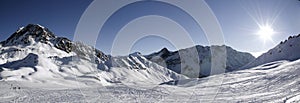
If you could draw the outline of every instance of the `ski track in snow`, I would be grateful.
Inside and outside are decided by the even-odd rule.
[[[292,103],[297,103],[300,99],[300,76],[296,74],[300,73],[299,65],[300,67],[300,60],[292,62],[284,61],[280,61],[260,66],[246,70],[239,71],[216,75],[210,77],[198,79],[190,79],[189,82],[175,86],[171,85],[155,85],[151,84],[142,86],[136,85],[122,85],[122,83],[116,84],[109,86],[95,86],[83,88],[42,88],[30,87],[30,85],[21,82],[3,81],[0,82],[1,89],[0,94],[0,101],[5,103],[12,102],[39,102],[43,101],[54,102],[115,102],[120,103],[124,102],[153,103],[157,103],[176,102],[180,103],[185,102],[218,102],[272,102],[279,103],[283,102]],[[10,85],[22,87],[20,90],[12,90]],[[222,85],[218,85],[214,80],[219,80],[223,78]]]

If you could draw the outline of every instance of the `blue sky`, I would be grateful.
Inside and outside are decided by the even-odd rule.
[[[260,53],[266,51],[291,35],[295,35],[300,33],[300,20],[297,18],[300,18],[300,1],[296,0],[206,0],[206,1],[218,19],[224,34],[225,43],[235,49],[242,51],[250,52],[254,54]],[[24,26],[30,23],[40,24],[48,28],[57,35],[67,37],[72,39],[78,22],[81,16],[84,11],[92,1],[88,0],[29,0],[25,1],[17,0],[0,0],[0,40],[4,40],[14,32],[16,31],[18,27]],[[191,29],[190,35],[196,44],[204,45],[208,45],[207,39],[201,29],[197,29],[193,21],[190,17],[183,13],[178,8],[157,3],[140,3],[140,4],[128,7],[115,13],[116,16],[111,17],[104,27],[105,28],[100,39],[99,37],[96,46],[98,48],[106,53],[110,53],[110,46],[114,37],[114,33],[119,31],[113,31],[116,27],[121,28],[126,23],[130,21],[132,17],[152,14],[159,15],[165,15],[173,18],[171,19],[182,20],[180,24],[187,28]],[[171,50],[176,50],[172,43],[165,39],[153,36],[148,36],[150,37],[140,39],[132,46],[131,51],[138,51],[144,54],[148,54],[152,52],[157,51],[164,47],[166,47]],[[256,33],[260,30],[259,25],[266,25],[270,24],[276,33],[271,37],[273,41],[263,42]],[[136,9],[138,8],[146,8],[144,9]],[[152,26],[144,26],[146,28]],[[190,48],[190,45],[185,46]],[[127,34],[130,38],[130,34]]]
[[[6,39],[7,38],[20,27],[25,26],[30,23],[35,24],[40,24],[48,28],[58,36],[64,36],[70,38],[73,36],[77,23],[85,9],[90,4],[91,0],[1,0],[0,3],[0,39],[1,41]]]

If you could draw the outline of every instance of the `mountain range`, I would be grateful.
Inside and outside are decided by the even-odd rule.
[[[199,65],[196,69],[200,68],[200,71],[195,75],[200,77],[204,77],[215,74],[211,73],[212,57],[212,47],[215,51],[215,55],[222,54],[220,53],[225,52],[225,55],[220,58],[226,58],[226,63],[224,67],[221,69],[226,69],[223,71],[228,72],[238,70],[243,66],[252,61],[256,58],[249,53],[241,52],[235,50],[228,46],[222,45],[224,46],[206,46],[196,45],[196,46],[176,51],[170,51],[166,48],[164,48],[158,52],[147,55],[145,57],[152,61],[181,74],[186,72],[188,68],[194,68],[193,65]],[[193,59],[191,60],[186,60],[188,59]],[[184,61],[188,61],[189,62],[184,62]],[[196,77],[194,76],[189,76],[192,77]],[[189,72],[193,72],[195,71],[191,71]],[[224,50],[221,49],[226,49]]]
[[[237,51],[227,46],[203,46],[199,45],[192,47],[172,52],[165,48],[158,52],[143,56],[141,53],[134,53],[127,56],[119,57],[114,57],[105,54],[99,50],[91,46],[88,46],[83,43],[78,42],[74,42],[64,37],[58,37],[47,28],[37,24],[29,24],[28,26],[22,27],[14,33],[6,40],[1,42],[1,53],[0,55],[1,59],[0,63],[1,71],[1,78],[4,79],[12,79],[11,78],[23,80],[30,80],[41,77],[35,77],[34,73],[38,75],[40,71],[48,75],[48,78],[64,78],[70,76],[74,76],[85,77],[85,75],[92,75],[89,73],[93,71],[102,72],[110,72],[116,68],[123,68],[128,71],[138,70],[139,71],[158,69],[155,77],[147,76],[151,73],[143,73],[141,74],[129,73],[133,75],[142,75],[149,79],[149,78],[154,79],[162,78],[159,82],[166,80],[178,79],[180,77],[204,77],[212,75],[211,70],[211,48],[221,49],[226,48],[227,57],[221,57],[226,59],[226,67],[222,68],[225,72],[229,72],[237,70],[241,67],[255,59],[251,54]],[[109,81],[118,80],[121,78],[127,78],[120,73],[116,73],[102,81]],[[194,59],[198,59],[198,61],[193,61],[183,62],[185,58]],[[93,74],[92,78],[96,78],[100,80],[104,78],[94,76],[100,74]],[[197,56],[190,55],[193,50],[196,50]],[[192,67],[192,65],[200,65],[197,67]],[[158,75],[162,73],[168,75]],[[116,74],[120,74],[119,78]]]
[[[147,55],[143,55],[137,52],[126,56],[121,56],[115,57],[108,55],[93,47],[80,42],[75,42],[63,37],[58,37],[47,28],[37,24],[31,24],[20,28],[6,40],[1,42],[0,64],[1,78],[5,80],[17,80],[44,81],[43,77],[55,79],[60,78],[67,78],[88,77],[108,84],[111,82],[132,81],[136,79],[135,75],[144,78],[140,81],[146,81],[153,80],[152,83],[160,83],[175,79],[205,77],[219,73],[211,73],[212,69],[212,49],[218,50],[215,54],[219,54],[222,52],[226,52],[226,56],[219,56],[219,58],[226,58],[226,63],[220,70],[224,69],[224,72],[230,72],[255,67],[267,63],[282,60],[297,60],[300,56],[293,51],[299,51],[299,46],[298,42],[299,36],[292,36],[275,47],[257,58],[253,57],[250,53],[240,52],[224,45],[220,46],[206,46],[196,45],[196,46],[176,51],[170,51],[166,48],[154,53]]]
[[[157,84],[175,79],[186,78],[188,77],[181,75],[148,60],[139,53],[134,53],[127,56],[119,57],[113,57],[105,54],[99,50],[79,42],[73,42],[66,38],[56,36],[48,29],[40,25],[30,24],[21,28],[14,33],[6,40],[1,43],[0,64],[1,70],[0,77],[4,80],[30,81],[33,82],[51,82],[61,84],[68,82],[73,83],[81,80],[84,81],[90,81],[102,84],[103,85],[108,85],[112,83],[130,83],[134,80],[134,83],[143,82],[147,82]]]
[[[206,46],[196,45],[196,46],[176,51],[170,51],[166,48],[154,53],[147,55],[143,55],[137,52],[124,56],[119,56],[115,57],[108,55],[93,47],[80,42],[75,42],[63,37],[58,37],[48,29],[40,25],[34,24],[30,24],[21,28],[14,33],[6,40],[0,43],[0,88],[0,92],[1,102],[37,102],[46,101],[69,102],[125,102],[195,102],[264,102],[284,102],[291,103],[300,101],[299,75],[300,67],[300,56],[298,52],[300,49],[300,35],[295,36],[291,36],[286,40],[281,42],[275,47],[257,58],[246,52],[240,52],[228,46]],[[217,70],[225,72],[216,72],[212,73],[213,62],[222,62]],[[222,61],[213,61],[214,58],[227,60],[223,63]],[[18,85],[20,90],[15,90]],[[68,89],[60,89],[66,87]]]

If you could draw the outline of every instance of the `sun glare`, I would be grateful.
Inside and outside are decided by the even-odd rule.
[[[273,28],[267,25],[268,26],[260,26],[260,29],[257,34],[258,34],[261,39],[265,42],[269,40],[270,41],[272,41],[272,37],[275,32],[274,32]]]

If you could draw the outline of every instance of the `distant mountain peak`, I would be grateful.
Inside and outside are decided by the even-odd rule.
[[[47,44],[56,48],[64,51],[68,53],[72,51],[72,47],[73,45],[72,41],[64,37],[58,37],[47,28],[38,24],[28,24],[27,26],[19,28],[16,32],[15,32],[7,39],[6,40],[1,42],[2,46],[27,46],[38,43],[42,43]]]
[[[159,51],[161,52],[169,52],[169,51],[165,46],[164,48]]]
[[[198,65],[201,69],[198,75],[201,77],[209,76],[211,71],[211,60],[212,56],[211,53],[213,49],[218,54],[224,51],[220,50],[221,49],[226,48],[226,55],[224,58],[226,57],[226,67],[223,68],[226,69],[226,72],[234,71],[239,69],[241,67],[255,59],[250,53],[242,52],[237,51],[228,46],[224,45],[218,46],[219,45],[206,46],[196,45],[194,46],[189,48],[183,49],[181,49],[177,51],[170,52],[168,49],[164,48],[158,52],[157,52],[144,56],[148,59],[160,65],[168,68],[178,73],[182,73],[189,70],[191,67],[194,70],[198,69],[196,66],[196,68],[191,65],[192,64]],[[193,60],[187,62],[186,60],[190,59],[193,58]],[[193,52],[194,54],[196,50],[197,56],[193,55]],[[194,71],[190,71],[190,75],[194,73]],[[199,59],[199,61],[196,60]]]
[[[4,46],[21,45],[29,45],[35,42],[41,42],[45,43],[57,37],[50,31],[46,28],[40,25],[36,24],[28,24],[27,26],[23,27],[22,27],[14,33],[6,40],[2,43],[4,43]]]
[[[171,54],[173,52],[170,51],[165,47],[162,49],[158,52],[157,51],[157,55],[163,58],[165,58]]]

